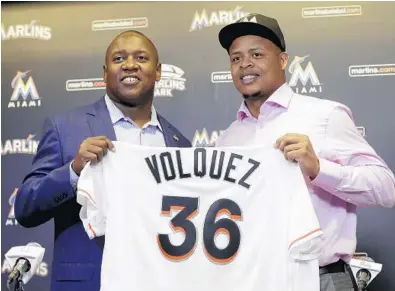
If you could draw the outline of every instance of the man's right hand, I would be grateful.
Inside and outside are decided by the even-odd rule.
[[[84,140],[80,145],[79,150],[72,163],[72,168],[74,172],[79,176],[81,172],[86,163],[90,162],[93,163],[99,162],[107,152],[107,149],[114,150],[114,146],[110,140],[105,136],[98,136],[94,137],[90,137]]]

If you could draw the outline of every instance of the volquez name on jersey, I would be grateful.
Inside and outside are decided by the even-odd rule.
[[[210,178],[218,180],[222,179],[222,180],[233,183],[238,184],[247,189],[249,189],[251,185],[246,181],[251,174],[258,169],[260,162],[250,158],[246,158],[239,154],[233,153],[228,153],[218,150],[208,151],[204,148],[196,148],[194,151],[194,158],[193,169],[189,172],[183,169],[183,164],[180,150],[163,152],[144,158],[153,176],[158,184],[162,183],[163,177],[167,182],[178,178],[183,179],[192,177],[192,176],[204,178],[207,174]],[[244,169],[238,171],[238,167]],[[211,156],[207,156],[209,152]]]

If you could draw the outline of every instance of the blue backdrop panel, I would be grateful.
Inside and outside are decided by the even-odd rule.
[[[393,84],[395,80],[394,34],[395,24],[395,3],[350,2],[162,2],[95,2],[2,4],[2,74],[1,78],[2,148],[1,220],[2,226],[2,289],[9,269],[4,260],[4,254],[10,247],[36,241],[46,247],[46,254],[36,276],[30,282],[27,290],[48,291],[52,257],[53,221],[36,228],[26,229],[17,225],[13,215],[13,203],[16,191],[29,168],[39,140],[45,117],[94,101],[103,96],[102,67],[107,46],[114,36],[126,29],[137,29],[149,36],[158,48],[163,66],[163,77],[156,87],[155,104],[159,111],[178,127],[196,146],[209,146],[235,118],[241,99],[229,77],[229,62],[227,54],[219,45],[217,37],[220,28],[249,12],[257,12],[277,18],[284,33],[290,58],[287,74],[288,80],[295,91],[344,103],[352,109],[357,124],[368,141],[394,171],[395,161],[392,148],[395,141]],[[383,270],[369,287],[371,291],[395,291],[395,232],[391,231],[395,220],[395,209],[367,208],[358,211],[358,251],[368,252],[376,261],[383,264]]]

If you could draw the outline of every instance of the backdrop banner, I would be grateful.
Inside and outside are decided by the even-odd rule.
[[[53,219],[40,227],[25,229],[15,221],[13,208],[16,192],[29,169],[41,135],[45,118],[97,100],[105,94],[105,85],[102,78],[105,50],[112,39],[123,30],[134,29],[147,35],[157,47],[162,65],[162,78],[156,85],[154,103],[158,111],[177,127],[196,146],[210,146],[235,118],[242,99],[232,84],[228,54],[218,42],[218,32],[224,26],[253,11],[276,18],[283,30],[290,58],[287,70],[287,80],[295,92],[344,103],[352,109],[355,121],[361,133],[393,170],[395,170],[395,157],[392,150],[395,140],[394,112],[395,52],[395,2],[239,2],[95,2],[11,3],[2,5],[1,80],[2,147],[1,222],[2,239],[1,243],[2,291],[10,268],[5,261],[4,254],[12,247],[34,241],[46,248],[46,253],[35,277],[26,286],[27,291],[49,291],[54,234]],[[395,233],[394,228],[395,210],[375,207],[358,209],[358,252],[366,252],[377,262],[383,264],[383,270],[369,287],[370,291],[395,291]]]

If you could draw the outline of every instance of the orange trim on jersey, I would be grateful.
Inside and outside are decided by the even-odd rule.
[[[203,246],[203,249],[205,254],[209,260],[215,263],[222,264],[227,264],[233,261],[236,256],[237,256],[238,252],[238,250],[230,257],[226,259],[219,259],[212,256],[208,253],[207,249]]]
[[[195,250],[197,245],[196,240],[192,249],[186,254],[182,256],[173,256],[169,254],[163,249],[159,239],[159,235],[157,235],[157,242],[161,252],[163,256],[172,261],[181,261],[187,259],[192,255]],[[170,215],[172,211],[177,210],[181,211],[186,207],[184,206],[173,206],[173,204],[170,208],[170,211],[161,211],[162,216],[163,215]],[[185,229],[180,226],[175,226],[170,221],[170,225],[172,229],[176,232],[182,232],[186,238],[186,234]],[[198,209],[196,209],[185,219],[189,220],[191,219],[198,213]]]
[[[186,235],[185,229],[180,226],[175,227],[172,223],[171,225],[172,229],[176,232],[182,232],[184,235],[185,237]]]
[[[171,206],[169,211],[165,210],[162,210],[161,213],[163,215],[169,216],[172,213],[170,212],[176,210],[181,211],[186,207],[182,206]],[[195,210],[187,217],[186,218],[187,220],[191,219],[197,214],[198,210],[197,208],[196,210]]]
[[[296,239],[292,242],[290,244],[288,249],[290,249],[294,243],[296,243],[298,241],[303,239],[316,232],[321,231],[321,228],[318,228],[314,230]]]
[[[219,210],[216,215],[215,220],[217,220],[218,216],[220,216],[222,214],[227,214],[230,218],[231,216],[231,215],[230,211],[226,208],[223,208]]]
[[[219,210],[216,215],[215,219],[216,221],[219,215],[220,217],[220,215],[225,213],[226,214],[230,217],[235,220],[241,220],[242,218],[242,216],[240,215],[232,215],[228,209],[227,208],[223,208]]]
[[[172,206],[174,205],[170,206],[170,210],[162,210],[161,213],[162,215],[166,215],[167,216],[171,214],[171,211],[178,210],[178,211],[182,211],[185,207],[186,206]]]
[[[234,220],[242,220],[242,216],[240,215],[231,215],[231,218]]]
[[[182,256],[173,256],[169,254],[163,249],[159,239],[159,235],[157,235],[157,242],[161,252],[165,258],[166,257],[169,260],[179,262],[177,261],[182,261],[189,258],[194,252],[197,246],[196,241],[192,249],[186,254]]]
[[[83,189],[78,188],[78,191],[80,191],[88,195],[88,196],[93,202],[94,204],[95,202],[95,201],[92,197],[89,192]]]
[[[210,260],[213,262],[220,264],[227,264],[233,261],[234,257],[237,255],[238,251],[234,252],[236,253],[230,257],[226,259],[219,259],[214,257],[209,254],[205,246],[203,246],[203,248],[204,252],[209,259]],[[224,228],[218,228],[214,234],[214,238],[220,234],[221,233],[223,233],[228,236],[229,240],[230,238],[230,234],[228,230]]]
[[[97,237],[96,233],[93,228],[91,224],[89,223],[88,222],[88,226],[92,233],[93,233],[94,237]]]
[[[214,234],[214,237],[218,236],[220,233],[224,233],[226,235],[230,238],[230,234],[228,230],[225,228],[220,228],[216,230]]]
[[[195,209],[187,218],[187,220],[189,220],[193,218],[198,212],[198,209]]]
[[[184,209],[185,207],[186,206],[172,205],[171,205],[170,209],[173,210],[179,210],[180,211]]]

